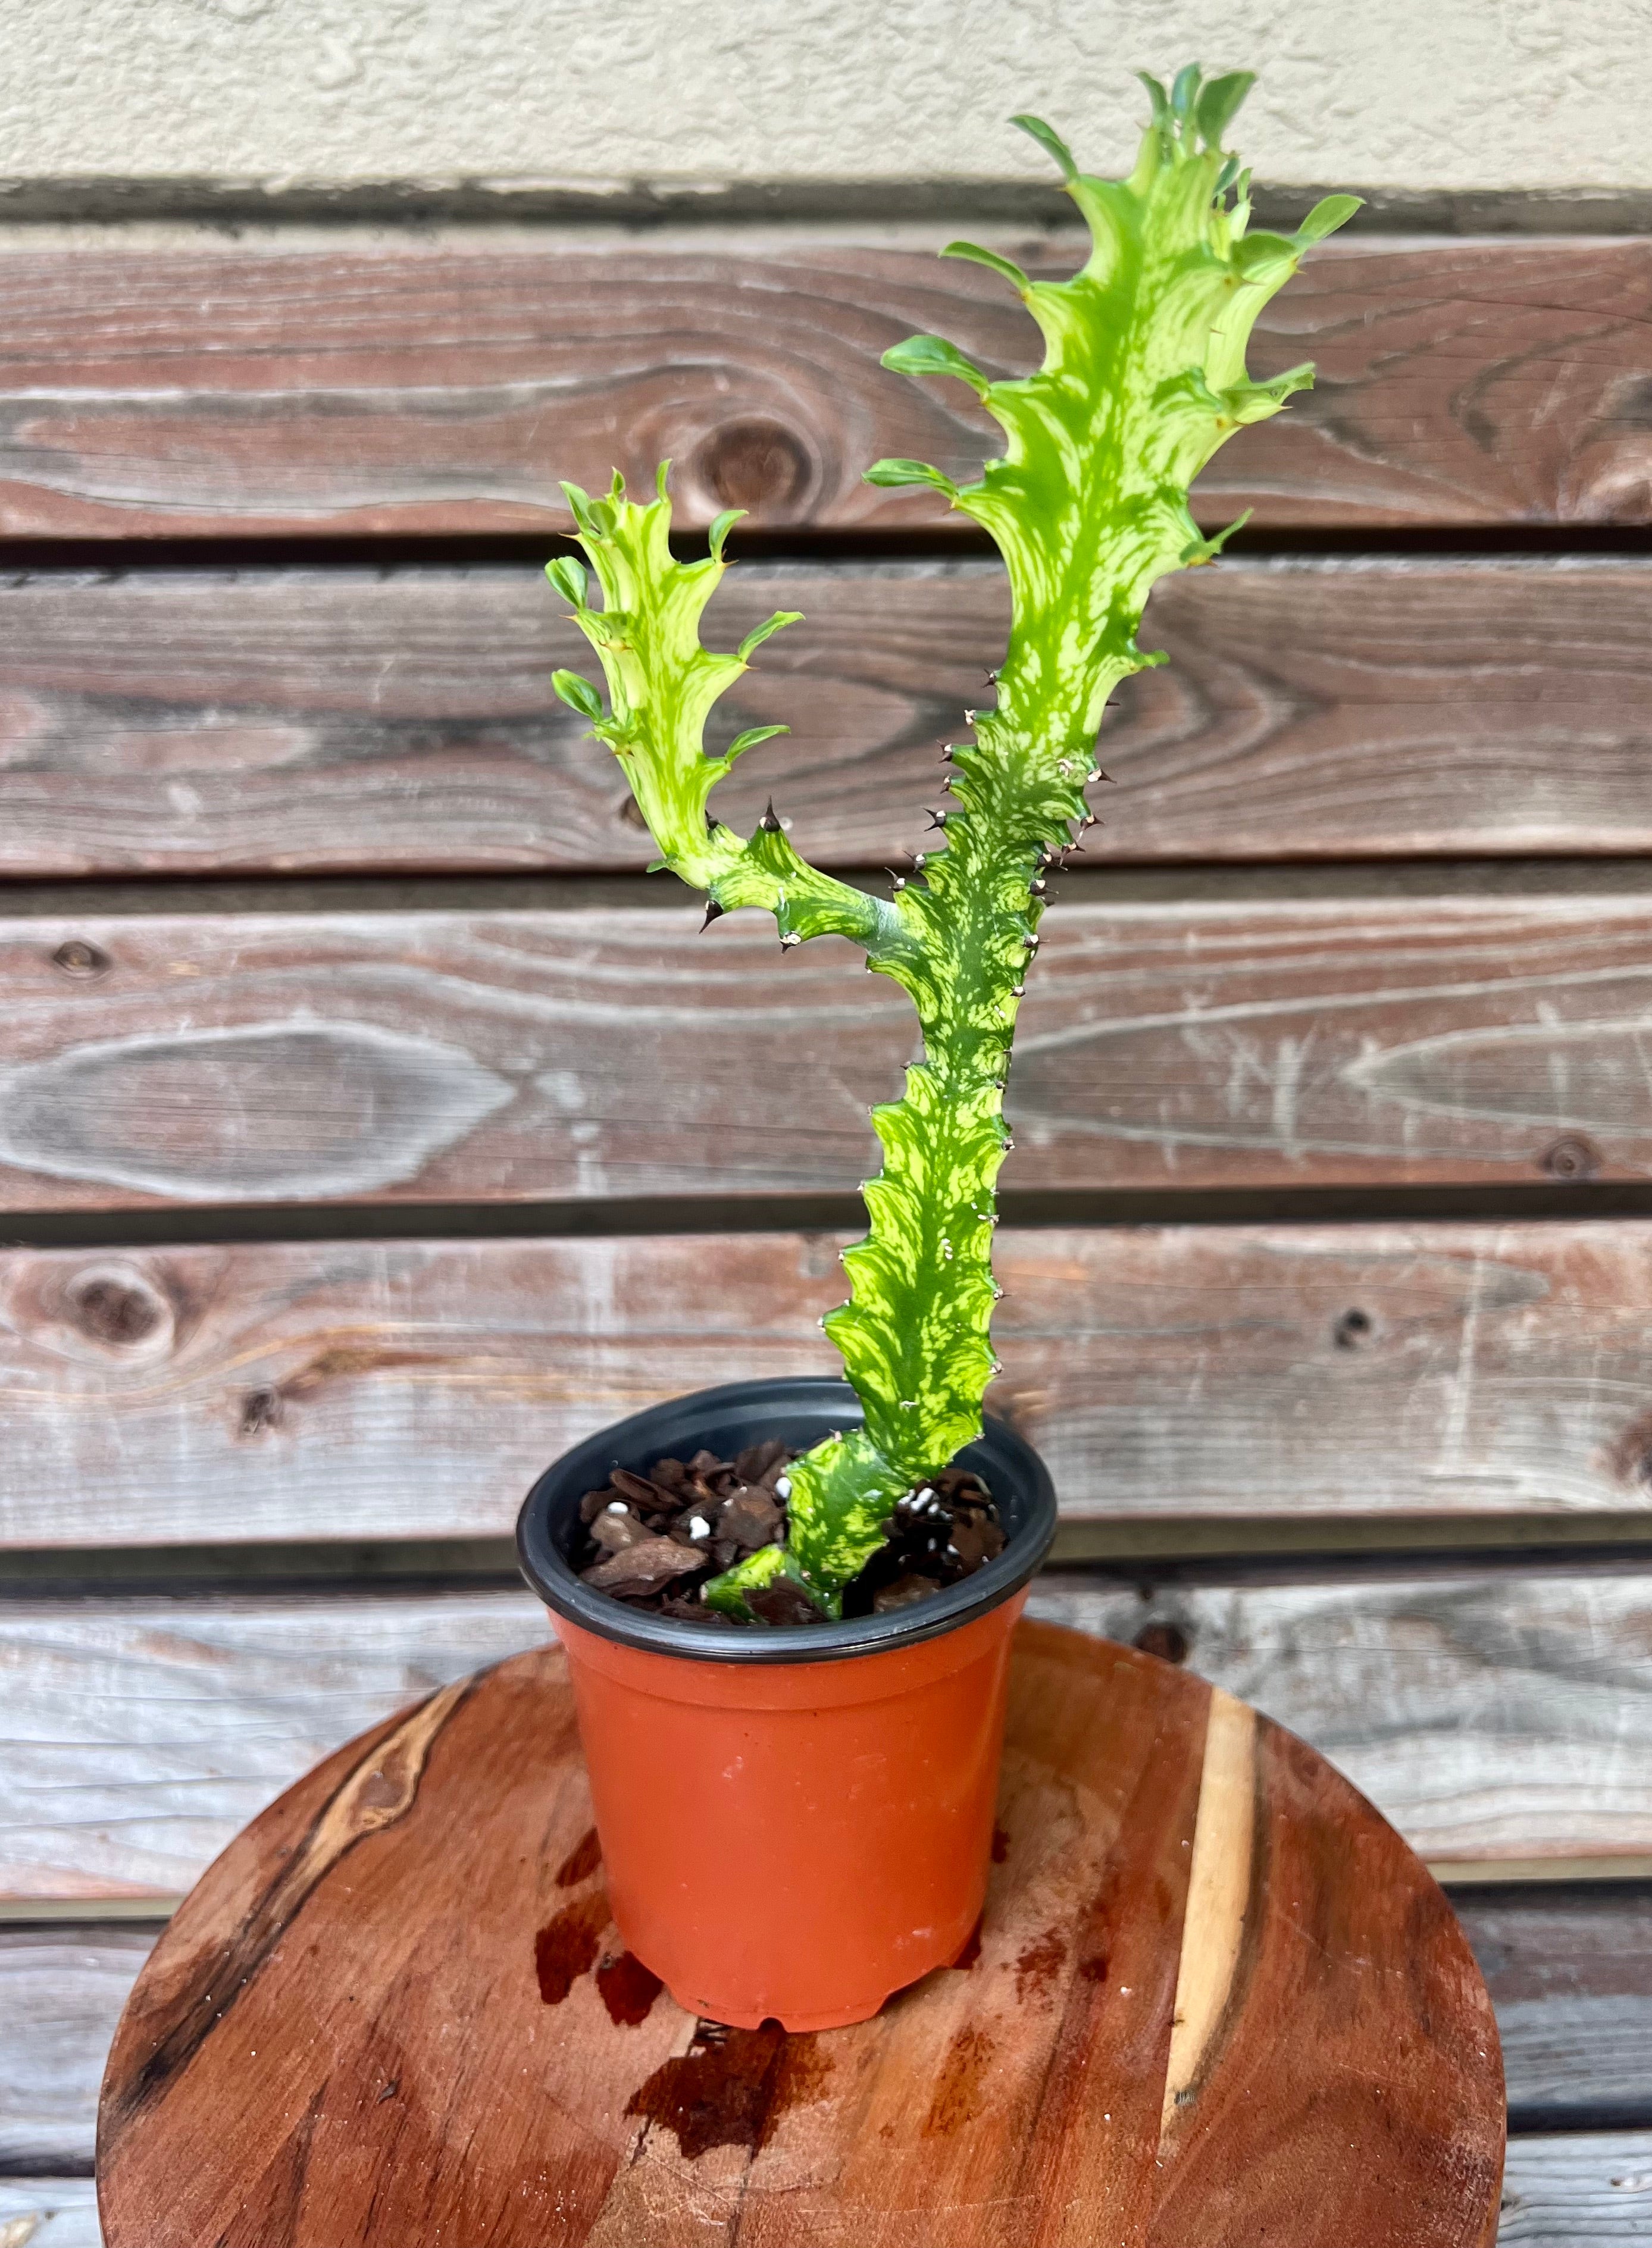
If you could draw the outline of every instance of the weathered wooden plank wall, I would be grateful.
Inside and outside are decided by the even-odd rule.
[[[934,260],[943,236],[927,228],[901,245],[787,229],[742,239],[698,233],[545,250],[476,233],[297,250],[237,242],[148,252],[8,249],[0,262],[8,328],[0,374],[0,535],[103,538],[369,531],[428,534],[566,527],[557,477],[601,484],[614,466],[646,483],[662,456],[676,462],[685,521],[744,505],[764,525],[894,530],[946,522],[935,496],[874,491],[860,472],[878,455],[915,456],[963,476],[985,455],[991,426],[958,386],[900,385],[880,371],[881,353],[916,328],[949,334],[992,374],[1025,369],[1037,339],[1014,296],[979,268]],[[1421,526],[1638,521],[1646,511],[1643,318],[1652,252],[1637,239],[1563,241],[1351,240],[1323,249],[1258,324],[1252,366],[1265,374],[1313,356],[1320,392],[1218,459],[1200,486],[1203,511],[1224,521],[1246,505],[1268,526]],[[1038,273],[1069,272],[1080,258],[1076,236],[990,236]]]
[[[330,871],[641,871],[652,854],[609,754],[549,689],[550,668],[590,659],[533,566],[456,569],[19,572],[0,582],[0,725],[7,777],[0,868],[19,876]],[[1107,719],[1106,855],[1114,862],[1645,850],[1652,846],[1652,662],[1645,641],[1652,566],[1638,558],[1324,558],[1237,559],[1167,580],[1154,594],[1148,641],[1170,661],[1124,683]],[[899,857],[937,779],[936,752],[984,690],[1008,617],[1002,576],[991,562],[744,565],[724,583],[715,622],[730,644],[778,606],[803,609],[805,622],[770,644],[714,723],[787,723],[792,734],[745,754],[718,798],[730,821],[751,821],[772,793],[817,863],[876,867]]]
[[[933,258],[941,231],[771,227],[655,232],[0,238],[0,1205],[35,1246],[0,1248],[0,1893],[51,1918],[0,1949],[0,2239],[90,2248],[86,2095],[141,1929],[72,1937],[77,1913],[151,1909],[303,1765],[410,1695],[543,1633],[526,1596],[442,1570],[443,1541],[503,1533],[527,1477],[572,1437],[674,1388],[828,1360],[812,1321],[834,1289],[839,1220],[872,1155],[865,1114],[910,1051],[905,1003],[828,946],[782,963],[760,930],[696,922],[637,877],[649,853],[613,768],[547,689],[574,648],[531,557],[567,523],[555,485],[675,458],[682,522],[744,505],[759,533],[721,612],[730,635],[778,605],[810,620],[767,648],[728,719],[794,729],[742,765],[731,819],[772,792],[812,852],[873,878],[918,838],[944,743],[985,688],[1005,615],[998,572],[927,495],[874,493],[859,473],[880,452],[968,469],[988,433],[966,393],[885,376],[878,354],[914,327],[953,334],[993,370],[1025,364],[1032,332],[990,276]],[[1011,1086],[1018,1150],[1004,1182],[1050,1223],[1005,1228],[999,1402],[1050,1454],[1075,1551],[1201,1549],[1215,1559],[1047,1579],[1039,1607],[1185,1659],[1336,1755],[1428,1854],[1468,1877],[1556,1876],[1465,1903],[1502,2010],[1520,2130],[1624,2125],[1515,2143],[1504,2243],[1652,2237],[1643,1895],[1559,1877],[1652,1862],[1649,1513],[1652,952],[1648,243],[1368,236],[1328,248],[1267,316],[1258,370],[1316,357],[1319,390],[1222,456],[1198,499],[1210,523],[1257,507],[1249,549],[1161,589],[1143,636],[1172,662],[1128,685],[1107,725],[1108,826],[1052,914]],[[1291,1196],[1287,1222],[1209,1223],[1226,1190]],[[1073,262],[1071,234],[993,235],[1041,273]],[[1556,1217],[1558,1189],[1594,1182],[1635,1216]],[[414,1539],[427,1582],[372,1593],[367,1582]],[[1204,1223],[1121,1225],[1139,1193]],[[1318,1551],[1291,1568],[1242,1555],[1284,1539]]]
[[[332,1200],[549,1201],[854,1190],[875,1154],[866,1111],[898,1078],[914,1040],[908,1002],[834,940],[787,956],[762,929],[732,919],[700,936],[691,908],[60,915],[0,920],[0,1000],[9,1027],[5,1113],[0,1115],[0,1207],[36,1210]],[[1652,994],[1652,894],[1607,894],[1057,904],[1020,1023],[1007,1110],[1020,1154],[1009,1182],[1020,1190],[1642,1178],[1652,1155],[1642,1059]]]
[[[722,1234],[664,1237],[255,1244],[0,1253],[0,1399],[7,1428],[0,1549],[505,1535],[532,1475],[563,1448],[655,1400],[744,1374],[835,1370],[816,1319],[837,1292],[840,1234]],[[1465,1532],[1474,1521],[1611,1515],[1607,1536],[1645,1509],[1652,1477],[1652,1223],[1004,1229],[997,1405],[1050,1460],[1069,1526],[1292,1524],[1344,1535],[1361,1520]]]
[[[1297,1582],[1169,1583],[1157,1588],[1056,1571],[1033,1589],[1032,1613],[1110,1637],[1182,1649],[1202,1674],[1259,1707],[1329,1753],[1430,1861],[1484,1873],[1591,1856],[1602,1868],[1645,1867],[1652,1846],[1652,1571],[1462,1571],[1408,1576],[1368,1572]],[[525,1591],[10,1603],[0,1610],[0,1661],[6,1683],[0,1744],[0,1895],[15,1898],[171,1897],[187,1888],[242,1824],[329,1749],[421,1694],[547,1636],[545,1613]]]

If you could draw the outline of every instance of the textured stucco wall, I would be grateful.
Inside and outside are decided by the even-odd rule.
[[[1652,186],[1646,122],[1652,93],[1652,3],[1645,0],[0,0],[0,175],[221,178],[347,182],[467,177],[552,182],[1042,176],[1039,154],[1002,121],[1017,106],[1044,111],[1100,167],[1125,157],[1141,105],[1132,68],[1171,69],[1186,58],[1262,70],[1243,144],[1268,179],[1410,188]]]

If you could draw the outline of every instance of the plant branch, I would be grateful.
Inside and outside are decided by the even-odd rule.
[[[1047,124],[1017,119],[1056,159],[1092,233],[1091,257],[1068,282],[1035,283],[997,253],[957,243],[947,252],[987,265],[1016,288],[1045,339],[1042,365],[1026,378],[991,381],[945,339],[918,336],[884,354],[897,373],[964,380],[1004,431],[1004,452],[964,488],[923,463],[885,460],[867,472],[874,484],[934,486],[994,538],[1010,575],[1013,616],[992,711],[966,715],[975,737],[952,748],[951,807],[935,817],[942,841],[884,902],[810,867],[771,815],[745,840],[709,815],[709,792],[745,748],[778,730],[754,729],[718,757],[703,752],[705,717],[764,637],[796,619],[781,612],[729,655],[702,648],[699,619],[721,576],[730,515],[712,524],[709,559],[684,565],[671,559],[663,468],[656,500],[634,505],[620,482],[600,501],[565,485],[604,601],[593,611],[577,563],[551,565],[607,674],[608,713],[588,682],[563,672],[555,683],[618,757],[666,866],[709,894],[709,915],[744,905],[773,913],[785,945],[828,932],[849,938],[913,997],[924,1041],[901,1098],[872,1112],[884,1163],[865,1189],[870,1230],[845,1256],[852,1298],[823,1320],[864,1409],[864,1426],[821,1443],[792,1469],[791,1534],[708,1587],[712,1604],[745,1614],[744,1593],[785,1570],[829,1614],[882,1539],[892,1506],[980,1433],[984,1395],[996,1367],[990,1339],[996,1179],[1009,1146],[1002,1106],[1014,1029],[1043,910],[1045,870],[1093,820],[1086,794],[1101,714],[1118,681],[1163,658],[1141,653],[1135,637],[1151,586],[1169,571],[1213,561],[1228,533],[1203,538],[1188,507],[1191,482],[1228,436],[1275,413],[1313,378],[1306,367],[1259,383],[1244,373],[1254,319],[1311,245],[1353,214],[1354,197],[1327,197],[1293,236],[1248,233],[1247,175],[1219,144],[1251,81],[1244,72],[1205,81],[1191,66],[1168,89],[1148,79],[1154,114],[1128,181],[1086,176]]]

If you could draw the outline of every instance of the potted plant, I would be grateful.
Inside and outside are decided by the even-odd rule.
[[[1251,77],[1185,69],[1169,89],[1147,78],[1153,113],[1128,180],[1086,176],[1048,125],[1017,120],[1056,160],[1093,241],[1088,262],[1066,283],[1034,282],[993,251],[956,242],[945,252],[987,265],[1018,291],[1045,338],[1043,365],[1027,378],[992,381],[945,339],[920,335],[884,354],[895,373],[966,383],[1004,431],[1004,452],[964,487],[920,462],[885,459],[866,472],[874,485],[929,485],[991,535],[1007,566],[1014,607],[992,709],[967,714],[932,841],[886,898],[822,874],[800,855],[771,808],[748,838],[715,818],[711,792],[743,751],[781,729],[755,728],[713,756],[702,744],[706,716],[769,634],[798,620],[778,613],[727,655],[702,646],[699,620],[723,574],[732,510],[712,523],[705,559],[674,560],[664,468],[647,503],[564,486],[601,600],[572,557],[548,568],[598,655],[608,689],[559,671],[555,689],[614,750],[665,867],[706,895],[706,923],[740,907],[772,913],[785,949],[827,933],[847,938],[914,1000],[924,1045],[899,1099],[872,1112],[883,1167],[864,1189],[870,1230],[844,1258],[852,1295],[823,1319],[847,1379],[737,1383],[645,1412],[579,1447],[538,1483],[521,1516],[521,1557],[567,1648],[614,1916],[628,1945],[692,2012],[734,2025],[816,2028],[867,2018],[893,1990],[958,1956],[984,1900],[1011,1627],[1055,1527],[1050,1478],[1026,1444],[983,1412],[992,1373],[994,1186],[1009,1147],[1003,1100],[1018,1005],[1037,952],[1047,879],[1090,825],[1097,729],[1114,684],[1153,662],[1135,634],[1153,582],[1219,554],[1189,512],[1189,486],[1221,443],[1310,383],[1309,367],[1255,382],[1244,372],[1251,325],[1310,247],[1353,214],[1355,198],[1326,198],[1292,236],[1249,230],[1248,175],[1223,144]]]

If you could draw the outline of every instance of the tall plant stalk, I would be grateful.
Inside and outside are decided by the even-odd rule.
[[[1251,74],[1203,79],[1191,65],[1168,88],[1147,78],[1153,113],[1130,177],[1115,182],[1083,175],[1054,131],[1031,116],[1015,120],[1052,154],[1092,235],[1089,259],[1066,283],[1035,282],[996,253],[961,241],[943,252],[988,266],[1017,291],[1045,339],[1042,365],[1026,378],[991,381],[947,340],[919,335],[884,354],[895,372],[964,381],[1004,431],[1004,454],[962,488],[923,463],[886,459],[867,472],[874,485],[931,485],[991,535],[1008,570],[1013,614],[992,710],[965,715],[975,737],[951,747],[950,807],[932,816],[939,834],[888,901],[826,875],[801,857],[771,811],[746,839],[709,813],[710,792],[744,750],[784,729],[758,727],[710,757],[702,739],[708,714],[770,634],[799,619],[778,612],[727,655],[702,646],[699,620],[723,574],[732,510],[712,524],[706,560],[674,560],[665,467],[648,503],[632,502],[620,477],[603,498],[564,485],[603,600],[592,607],[586,572],[569,557],[548,567],[602,663],[609,702],[578,674],[558,672],[556,689],[614,750],[666,867],[708,896],[707,920],[745,906],[773,914],[784,948],[826,933],[847,938],[913,999],[924,1041],[901,1098],[871,1112],[883,1165],[864,1189],[870,1230],[844,1257],[852,1296],[822,1320],[864,1409],[864,1425],[821,1442],[792,1467],[788,1543],[753,1554],[706,1587],[713,1606],[744,1614],[744,1591],[785,1571],[827,1614],[881,1543],[892,1506],[981,1432],[984,1394],[997,1367],[990,1339],[997,1175],[1009,1146],[1002,1107],[1018,1011],[1038,942],[1047,874],[1093,819],[1086,798],[1103,709],[1118,681],[1164,658],[1141,653],[1135,637],[1150,587],[1167,572],[1213,560],[1231,531],[1204,538],[1188,509],[1192,480],[1235,430],[1269,417],[1313,380],[1307,365],[1260,383],[1244,371],[1252,324],[1311,246],[1353,215],[1356,198],[1326,197],[1292,236],[1249,231],[1248,175],[1222,144]]]

